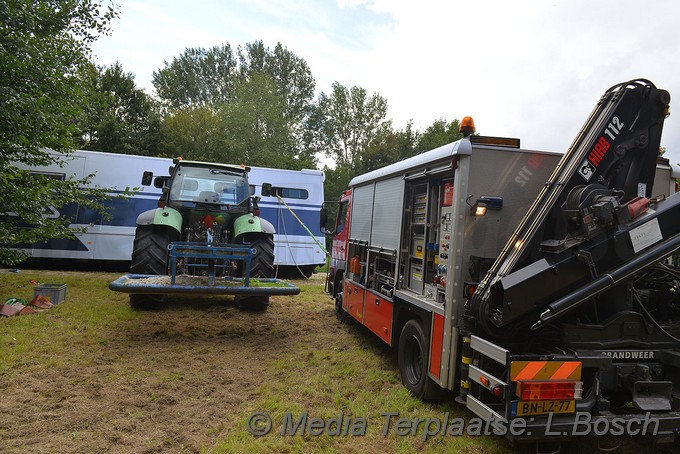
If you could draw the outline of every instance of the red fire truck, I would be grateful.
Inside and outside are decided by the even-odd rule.
[[[680,196],[672,195],[671,167],[659,154],[662,125],[668,113],[670,95],[646,80],[634,80],[607,89],[566,154],[521,149],[519,140],[473,135],[474,125],[468,116],[460,123],[465,138],[351,179],[350,189],[341,195],[333,243],[329,291],[340,314],[351,316],[397,350],[402,383],[419,399],[437,399],[449,393],[498,429],[520,418],[529,430],[508,437],[526,439],[569,439],[578,415],[588,414],[590,427],[620,419],[641,422],[652,413],[659,423],[654,434],[659,441],[672,441],[680,429],[680,270],[670,265],[667,258],[680,248]]]

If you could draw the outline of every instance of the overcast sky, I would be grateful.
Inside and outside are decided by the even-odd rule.
[[[109,65],[119,60],[125,71],[135,73],[137,85],[153,94],[152,73],[189,47],[208,47],[228,43],[234,47],[259,40],[272,49],[279,42],[307,62],[316,80],[317,90],[329,93],[334,80],[347,87],[358,85],[387,99],[394,128],[402,129],[410,119],[419,131],[441,117],[448,121],[468,115],[473,116],[480,135],[520,137],[523,148],[565,152],[602,94],[611,86],[630,79],[645,78],[671,93],[671,116],[666,119],[662,141],[673,164],[680,162],[680,2],[673,0],[471,0],[115,0],[120,6],[120,17],[113,23],[113,35],[103,37],[93,46],[97,63]]]

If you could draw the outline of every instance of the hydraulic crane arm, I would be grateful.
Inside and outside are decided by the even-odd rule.
[[[639,79],[617,85],[606,91],[535,201],[521,221],[472,298],[470,306],[478,319],[489,320],[498,328],[533,314],[545,313],[542,318],[546,320],[569,310],[596,294],[579,293],[579,298],[568,296],[586,284],[618,269],[640,252],[633,246],[633,255],[617,251],[620,242],[630,243],[630,231],[640,224],[639,218],[649,207],[664,119],[668,114],[670,95],[646,80]],[[678,245],[658,250],[646,261],[637,261],[636,269],[642,269]],[[663,232],[663,244],[675,233]],[[660,204],[673,211],[675,205]]]

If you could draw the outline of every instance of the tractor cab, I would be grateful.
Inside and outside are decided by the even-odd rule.
[[[237,206],[247,204],[250,194],[247,176],[248,169],[234,166],[219,165],[187,162],[177,165],[169,183],[168,205],[188,203]]]

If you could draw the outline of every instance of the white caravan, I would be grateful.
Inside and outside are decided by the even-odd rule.
[[[86,233],[79,234],[73,239],[56,239],[34,244],[25,249],[34,258],[46,258],[107,261],[130,261],[137,217],[140,213],[156,207],[161,191],[153,186],[141,186],[142,173],[149,170],[156,176],[167,175],[173,159],[88,151],[74,151],[70,157],[54,153],[65,160],[65,164],[35,167],[24,167],[35,173],[46,174],[56,178],[81,178],[94,173],[90,186],[108,189],[111,195],[119,195],[128,188],[140,188],[128,199],[114,198],[104,202],[112,217],[106,220],[101,214],[81,206],[50,207],[53,216],[65,215],[71,219],[71,228],[87,227]],[[275,266],[296,268],[306,276],[311,275],[315,267],[325,263],[325,255],[321,247],[325,240],[320,223],[320,211],[322,206],[324,174],[318,170],[303,170],[299,171],[252,167],[248,177],[252,193],[263,198],[260,202],[261,216],[275,226]],[[261,188],[263,182],[270,183],[286,204],[314,235],[310,235],[295,217],[276,196],[262,197]]]

